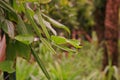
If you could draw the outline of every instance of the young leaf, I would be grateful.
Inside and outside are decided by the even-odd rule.
[[[57,44],[66,44],[67,42],[65,38],[60,36],[51,36],[52,41]]]
[[[47,21],[43,19],[43,21],[46,27],[52,31],[54,35],[57,35],[57,33],[54,29],[53,27],[52,29],[52,25]],[[34,18],[38,25],[40,25],[38,18],[37,14],[36,16],[35,14]]]
[[[59,45],[53,43],[54,46],[61,49],[62,50],[70,52],[76,52],[76,50],[71,49],[67,47]]]
[[[38,12],[37,15],[34,16],[38,17],[38,21],[43,31],[48,39],[50,39],[50,36],[47,29],[46,28],[45,23],[44,25],[44,21],[41,15],[41,12],[38,8]]]
[[[46,27],[52,31],[54,35],[57,35],[57,33],[53,27],[52,29],[52,26],[49,22],[44,20],[44,25],[45,23]]]
[[[67,40],[67,42],[76,48],[82,48],[82,46],[80,46],[80,41],[76,40]]]
[[[19,35],[15,37],[15,39],[27,45],[31,44],[34,40],[34,37],[31,35],[26,35],[28,34],[24,35]]]
[[[75,47],[76,48],[82,48],[82,46],[80,46],[80,41],[77,40],[67,39],[63,37],[59,36],[51,36],[51,40],[55,43],[58,44],[69,44]]]
[[[64,25],[51,18],[44,14],[42,14],[43,16],[44,17],[54,26],[58,28],[61,28],[68,32],[70,35],[70,30]]]

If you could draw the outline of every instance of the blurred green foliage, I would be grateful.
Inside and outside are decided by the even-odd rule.
[[[101,8],[103,8],[106,2],[106,0],[93,0],[94,5],[96,9]]]
[[[46,64],[47,69],[49,72],[51,79],[52,80],[102,80],[104,74],[100,74],[102,73],[99,71],[101,67],[102,57],[102,51],[104,51],[100,48],[101,49],[96,49],[96,47],[90,43],[86,42],[84,42],[85,47],[84,45],[83,47],[79,53],[74,53],[70,52],[68,53],[58,50],[57,51],[58,53],[56,55],[52,54],[46,49],[44,45],[41,45],[40,49],[40,53],[39,55],[44,62],[45,66]],[[45,76],[43,75],[42,71],[37,68],[38,65],[35,63],[33,63],[31,64],[22,59],[18,58],[17,61],[17,67],[16,65],[17,73],[17,80],[46,80]]]
[[[107,80],[109,79],[105,77],[106,70],[102,72],[101,71],[102,57],[103,53],[103,49],[102,48],[98,48],[94,45],[94,41],[93,43],[91,43],[84,41],[83,43],[84,45],[80,52],[76,53],[69,52],[69,53],[61,51],[62,50],[57,49],[57,54],[50,54],[50,50],[49,52],[46,47],[42,44],[41,43],[39,49],[40,51],[39,56],[40,56],[44,63],[50,75],[51,79],[52,80]],[[35,63],[29,63],[25,60],[21,58],[18,58],[17,61],[17,67],[16,65],[17,73],[17,80],[47,80],[43,73],[42,72],[37,66],[39,66]],[[116,67],[114,66],[109,69],[113,68],[112,69],[112,71],[115,78],[116,76],[116,80],[118,80],[120,79],[118,71]],[[109,65],[106,69],[108,69]]]
[[[56,20],[66,25],[71,29],[76,28],[74,29],[83,28],[86,30],[89,28],[87,27],[90,27],[94,25],[93,14],[92,15],[94,8],[94,4],[93,6],[92,1],[88,0],[75,0],[77,1],[73,0],[52,0],[49,4],[43,5],[42,5],[41,9],[43,9],[43,11],[46,15],[47,14]]]

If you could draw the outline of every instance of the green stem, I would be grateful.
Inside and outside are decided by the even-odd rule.
[[[49,80],[50,80],[50,77],[43,63],[36,52],[34,50],[30,44],[30,46],[32,54],[36,60],[38,64],[47,78]]]

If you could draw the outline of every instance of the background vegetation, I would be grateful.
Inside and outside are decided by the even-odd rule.
[[[120,80],[118,67],[116,65],[112,65],[112,61],[106,66],[104,70],[102,70],[103,64],[104,45],[104,41],[99,42],[99,36],[97,30],[95,31],[96,24],[98,24],[96,20],[96,10],[100,10],[103,11],[106,0],[75,0],[20,0],[6,0],[4,1],[0,1],[0,30],[4,33],[0,33],[0,37],[1,39],[3,35],[6,35],[6,42],[7,46],[6,51],[6,60],[3,60],[0,64],[0,70],[5,71],[9,72],[7,73],[12,73],[16,71],[16,79],[19,80],[49,80],[51,77],[51,80]],[[3,73],[1,73],[0,78],[0,80],[3,80]],[[107,60],[110,61],[110,59]],[[99,18],[101,17],[100,15]],[[100,20],[102,19],[97,19]]]

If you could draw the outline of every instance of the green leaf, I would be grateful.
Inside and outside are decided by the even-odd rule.
[[[16,16],[16,14],[13,8],[8,4],[4,1],[2,0],[0,0],[0,6],[6,10],[15,14]]]
[[[16,0],[9,0],[9,3],[12,7],[13,5],[15,1]]]
[[[16,1],[14,1],[13,8],[14,6],[14,10],[18,11],[16,12],[19,13],[25,12],[25,10],[23,4],[21,4]]]
[[[19,3],[23,3],[30,2],[39,2],[41,4],[46,4],[50,2],[52,0],[18,0]]]
[[[31,17],[33,17],[35,14],[35,12],[30,8],[28,4],[26,4],[25,10],[27,7],[27,10]]]
[[[12,22],[7,20],[6,19],[3,23],[2,30],[3,28],[4,32],[6,32],[10,38],[14,39],[15,35],[15,28]]]
[[[7,17],[5,17],[9,20],[17,23],[18,21],[17,13],[16,15],[11,12],[7,11],[5,11],[5,13]]]
[[[17,3],[22,3],[33,2],[38,2],[38,0],[16,0],[19,2]]]
[[[71,49],[67,47],[59,45],[53,43],[54,46],[61,49],[62,50],[70,52],[76,52],[76,50]]]
[[[25,24],[29,34],[31,35],[35,35],[34,31],[31,24],[26,24],[28,23]]]
[[[39,0],[39,3],[44,4],[46,4],[50,2],[52,0]]]
[[[82,48],[82,46],[80,46],[80,41],[76,40],[67,40],[67,42],[76,48]]]
[[[8,12],[9,17],[12,17],[9,19],[14,18],[11,20],[17,21],[17,15],[14,9],[8,4],[4,1],[2,0],[0,0],[0,7],[1,7],[7,11],[9,11],[5,13],[7,14]]]
[[[48,29],[50,29],[54,35],[57,35],[57,33],[50,23],[49,22],[44,20],[44,23]]]
[[[62,24],[51,18],[44,14],[42,14],[43,16],[44,17],[54,26],[58,28],[61,28],[68,32],[70,35],[70,31],[69,28]]]
[[[30,59],[30,54],[31,50],[29,46],[17,41],[16,40],[15,44],[14,48],[15,46],[17,56],[23,57],[24,58],[28,60]]]
[[[75,47],[76,48],[82,48],[82,46],[80,46],[80,41],[77,40],[67,39],[63,37],[59,36],[51,36],[51,39],[55,44],[69,44]],[[68,45],[66,45],[66,46],[67,46]]]
[[[34,40],[34,37],[31,35],[26,35],[28,34],[24,35],[19,35],[15,37],[15,39],[27,45],[31,44]]]
[[[9,42],[7,45],[6,50],[6,60],[0,63],[0,70],[5,71],[11,73],[15,71],[14,66],[14,61],[16,57],[16,53],[15,44],[13,42]]]
[[[25,11],[26,15],[31,24],[33,29],[34,29],[36,34],[40,37],[41,37],[41,31],[34,21],[33,17],[30,13],[29,9],[27,8],[25,4],[24,3]]]
[[[52,53],[56,53],[56,52],[52,47],[50,43],[51,42],[48,42],[45,38],[41,38],[42,43],[47,47],[45,48],[48,48]]]
[[[60,36],[51,36],[52,41],[57,44],[66,44],[67,42],[65,38]]]
[[[14,42],[10,42],[7,44],[6,53],[6,59],[9,60],[13,60],[14,61],[16,57],[16,51],[15,47],[16,49],[15,44]]]
[[[6,53],[7,53],[6,58],[8,60],[12,60],[13,62],[16,58],[16,56],[19,56],[24,58],[28,60],[29,60],[30,56],[30,52],[31,50],[28,45],[26,45],[18,41],[14,41],[10,42],[7,46]]]
[[[43,21],[46,27],[51,30],[54,35],[57,35],[57,33],[50,23],[47,21],[43,19]],[[37,23],[37,24],[41,26],[39,22],[37,14],[36,16],[35,14],[34,18]]]
[[[44,21],[41,15],[41,11],[39,9],[38,12],[34,17],[38,17],[38,19],[37,19],[43,31],[48,39],[50,39],[50,36],[47,29],[45,23],[44,25]]]
[[[18,17],[18,21],[17,30],[19,33],[20,34],[28,34],[28,31],[25,24],[24,23],[21,17],[19,15]]]
[[[14,63],[14,62],[9,60],[5,60],[7,61],[0,62],[0,70],[5,71],[9,73],[11,73],[15,71],[14,67],[13,69]]]

